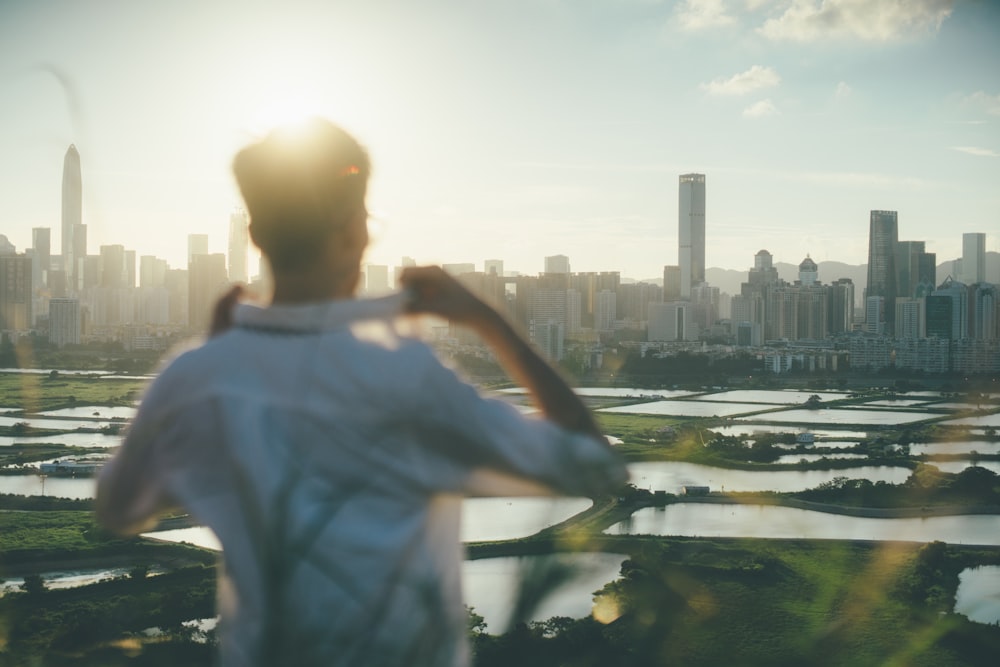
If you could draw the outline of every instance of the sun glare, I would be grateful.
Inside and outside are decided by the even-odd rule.
[[[323,115],[319,105],[316,101],[292,95],[278,95],[252,113],[244,129],[253,137],[263,137],[272,130],[280,127],[291,133],[295,133],[297,129],[304,129],[306,122],[311,118]]]

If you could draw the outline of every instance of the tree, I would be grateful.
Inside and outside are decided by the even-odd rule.
[[[46,590],[44,580],[39,574],[29,574],[24,577],[24,581],[21,587],[23,591],[29,595],[37,595],[42,593]]]

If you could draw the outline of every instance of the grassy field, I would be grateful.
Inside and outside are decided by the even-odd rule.
[[[0,373],[0,408],[17,409],[34,412],[78,405],[130,405],[141,396],[142,391],[148,381],[140,379],[102,379],[96,376],[55,375]]]

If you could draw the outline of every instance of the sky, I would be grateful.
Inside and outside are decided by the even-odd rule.
[[[634,280],[661,276],[663,264],[677,264],[678,175],[691,172],[707,174],[707,266],[745,270],[762,247],[780,261],[866,262],[869,210],[897,210],[900,240],[924,240],[940,262],[960,257],[962,232],[987,232],[987,250],[1000,251],[1000,2],[985,0],[455,0],[254,1],[0,0],[0,231],[21,251],[31,246],[31,227],[51,226],[53,251],[59,249],[63,155],[72,142],[81,154],[89,253],[115,243],[184,268],[188,233],[209,233],[209,252],[226,252],[229,215],[241,202],[229,169],[233,153],[275,124],[310,114],[326,116],[355,134],[370,150],[374,166],[368,206],[376,217],[368,262],[396,265],[405,254],[422,263],[504,261],[506,270],[538,273],[546,255],[567,254],[573,271],[617,271]]]

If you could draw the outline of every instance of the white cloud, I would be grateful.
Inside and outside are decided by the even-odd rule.
[[[749,70],[735,75],[727,79],[719,78],[707,83],[699,85],[701,89],[713,95],[742,95],[758,89],[779,85],[781,78],[773,68],[754,65]]]
[[[726,8],[722,0],[685,0],[676,10],[677,19],[684,30],[694,31],[731,24],[735,20],[733,16],[727,13]]]
[[[979,147],[963,146],[955,146],[951,148],[956,151],[976,156],[989,157],[1000,157],[1000,154],[993,150]]]
[[[849,97],[853,94],[853,90],[850,85],[843,81],[842,81],[837,84],[835,95],[837,99],[845,99]]]
[[[773,115],[779,113],[777,109],[770,99],[765,99],[754,104],[747,108],[743,112],[743,116],[750,118],[758,118]]]
[[[990,95],[983,91],[978,91],[963,99],[966,104],[985,109],[986,112],[992,115],[1000,115],[1000,94],[996,95]]]
[[[937,32],[943,22],[951,15],[955,0],[794,0],[781,16],[767,20],[757,31],[773,40],[807,41],[825,38],[850,38],[878,42],[883,42]]]

